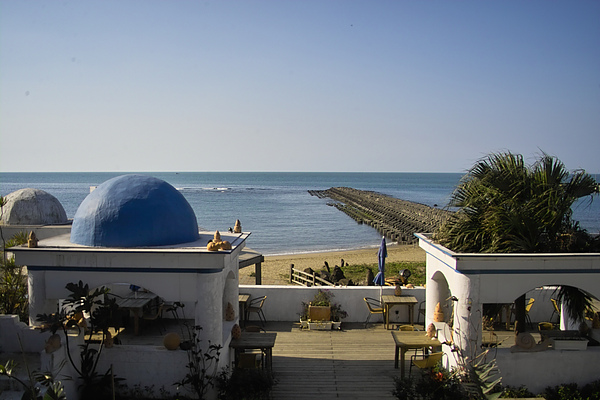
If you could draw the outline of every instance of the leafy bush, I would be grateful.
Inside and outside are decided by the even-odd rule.
[[[411,276],[409,282],[416,286],[425,284],[425,272],[426,262],[386,262],[385,267],[385,273],[386,277],[391,277],[398,274],[400,270],[407,269],[411,271]],[[346,278],[350,279],[354,282],[359,282],[364,281],[369,268],[376,274],[378,267],[377,262],[372,264],[352,264],[344,266],[342,269]]]
[[[451,375],[444,371],[439,370],[422,376],[418,378],[411,377],[403,378],[395,378],[395,389],[392,394],[399,400],[460,400],[469,399],[469,396],[455,375]]]
[[[27,276],[24,272],[24,267],[15,264],[14,258],[7,258],[4,249],[10,247],[26,243],[27,241],[27,235],[22,231],[3,243],[5,244],[2,250],[2,256],[0,262],[0,314],[14,314],[19,316],[20,321],[28,322],[29,318],[28,309],[28,289]]]
[[[274,380],[268,371],[263,369],[235,369],[231,374],[229,369],[224,369],[217,378],[217,387],[219,391],[219,400],[256,400],[268,398],[270,392],[274,383]]]
[[[580,390],[577,384],[573,383],[564,385],[546,388],[542,394],[546,400],[600,400],[600,379],[584,386]]]
[[[500,397],[503,398],[531,398],[536,396],[526,388],[527,387],[522,386],[518,388],[514,388],[509,386],[504,388]]]
[[[200,335],[202,328],[199,324],[192,327],[185,325],[188,329],[188,334],[191,338],[190,345],[187,349],[188,361],[187,367],[188,371],[183,379],[174,384],[179,387],[185,387],[195,394],[197,399],[205,399],[208,392],[217,383],[217,367],[219,362],[222,346],[217,344],[212,344],[209,340],[206,349],[203,347]]]

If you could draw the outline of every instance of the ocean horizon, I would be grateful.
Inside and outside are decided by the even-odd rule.
[[[164,180],[176,188],[187,200],[194,210],[200,229],[207,231],[227,231],[239,218],[243,230],[252,232],[247,241],[247,246],[266,255],[281,255],[378,247],[382,237],[375,229],[357,223],[345,214],[328,204],[332,200],[309,195],[309,190],[321,190],[342,186],[377,192],[397,198],[440,208],[446,207],[453,191],[463,174],[459,173],[323,172],[132,172],[152,176]],[[44,190],[56,197],[62,204],[69,218],[73,218],[77,209],[92,187],[114,177],[127,174],[120,172],[81,172],[7,173],[1,172],[0,177],[0,195],[4,196],[18,189],[33,188]],[[587,198],[577,202],[573,209],[575,218],[583,228],[594,234],[600,233],[600,205],[598,199],[591,201]],[[597,181],[600,176],[594,175]]]

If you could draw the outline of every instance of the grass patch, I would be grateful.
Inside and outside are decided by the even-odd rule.
[[[408,282],[416,286],[425,284],[425,276],[426,262],[386,262],[385,267],[385,276],[390,277],[397,276],[399,271],[403,269],[407,269],[411,271],[411,275]],[[342,269],[346,278],[350,279],[354,282],[359,282],[364,281],[367,275],[367,267],[372,270],[374,275],[376,275],[378,271],[378,266],[377,262],[372,264],[360,264],[344,266]]]

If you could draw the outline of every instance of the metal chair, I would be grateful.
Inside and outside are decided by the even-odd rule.
[[[526,321],[530,326],[533,330],[533,326],[529,313],[536,299],[532,298],[528,298],[527,301],[525,308],[526,317]],[[514,303],[511,309],[511,320],[513,315],[517,316],[516,315],[515,304],[514,306]]]
[[[398,325],[397,328],[398,331],[416,331],[415,327],[412,325]]]
[[[554,315],[558,316],[557,317],[557,319],[556,323],[559,323],[560,321],[560,308],[558,304],[557,300],[552,298],[551,301],[553,305],[553,311],[552,313],[549,321],[552,322],[553,320]]]
[[[249,321],[249,313],[255,313],[258,315],[259,319],[263,326],[267,323],[266,318],[262,309],[262,308],[267,297],[266,295],[250,300],[246,309],[246,321]]]
[[[421,323],[420,322],[422,316],[423,317],[423,321],[425,321],[426,309],[426,301],[423,301],[419,303],[419,306],[417,320],[417,324]]]
[[[535,300],[534,298],[529,298],[525,308],[526,314],[526,319],[532,329],[533,329],[533,326],[530,315],[529,314]]]
[[[409,374],[410,376],[412,369],[413,364],[422,371],[430,370],[433,368],[441,361],[444,354],[443,352],[436,352],[424,356],[424,357],[419,359],[417,355],[411,356],[411,362],[409,370]]]
[[[373,298],[368,297],[364,297],[364,300],[368,308],[369,312],[369,314],[365,322],[365,326],[366,328],[368,324],[372,314],[381,314],[384,318],[384,322],[385,320],[384,309],[382,304],[380,301]]]
[[[164,322],[162,320],[162,312],[165,307],[165,303],[161,303],[149,309],[149,312],[144,312],[142,316],[142,320],[151,322],[154,321],[158,321],[159,325],[159,331],[162,335],[163,330],[166,330],[164,326]]]

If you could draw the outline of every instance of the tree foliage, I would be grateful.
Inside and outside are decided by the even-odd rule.
[[[572,219],[572,205],[581,198],[599,193],[599,186],[593,177],[581,169],[570,173],[563,163],[554,157],[544,154],[531,166],[526,165],[522,156],[508,152],[489,155],[475,164],[462,179],[452,195],[449,206],[459,209],[436,233],[435,239],[445,246],[457,252],[487,252],[496,253],[585,252],[598,250],[599,240],[593,238]]]

